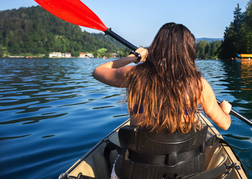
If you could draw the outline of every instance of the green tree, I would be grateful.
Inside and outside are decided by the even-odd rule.
[[[234,22],[233,23],[234,27],[234,31],[238,33],[242,23],[242,15],[241,8],[240,8],[238,3],[236,9],[235,7],[234,16]]]
[[[210,57],[210,45],[208,41],[205,41],[205,45],[204,43],[205,48],[204,53],[205,51],[204,57],[205,59],[209,59]]]
[[[230,27],[226,27],[226,29],[224,33],[224,40],[222,44],[218,50],[219,58],[224,59],[230,59],[235,57],[238,52],[239,45],[238,40],[239,42],[240,37],[239,33],[241,25],[241,10],[239,6],[239,4],[238,3],[236,9],[235,7],[234,16],[234,21],[230,23]]]
[[[93,52],[94,57],[98,57],[98,54],[96,50],[95,52]]]
[[[3,48],[1,44],[0,45],[0,59],[3,55]]]
[[[200,42],[199,40],[196,46],[196,58],[203,59],[213,59],[217,57],[217,48],[221,45],[221,41],[212,41],[210,44],[209,41],[204,40],[204,41],[201,40]]]
[[[204,57],[205,51],[205,45],[204,41],[199,41],[196,46],[196,57],[202,59],[204,59],[205,55]]]
[[[98,53],[100,57],[107,56],[107,52],[106,54],[107,50],[106,48],[101,48],[97,50],[97,54]]]
[[[242,19],[242,24],[239,33],[241,34],[238,42],[239,44],[239,49],[240,53],[252,53],[252,1],[249,1],[247,5],[246,12],[245,10],[244,17]]]
[[[238,3],[237,6],[234,12],[234,21],[230,23],[230,26],[226,28],[224,35],[224,40],[222,44],[218,49],[217,51],[218,53],[218,57],[224,59],[229,59],[236,56],[236,54],[243,53],[252,53],[252,0],[250,0],[247,5],[246,10],[244,13],[242,13]]]
[[[211,43],[210,54],[210,58],[212,59],[216,58],[217,46],[215,42],[213,42]]]
[[[235,38],[235,33],[232,28],[228,29],[228,27],[225,31],[224,36],[224,40],[221,46],[221,50],[219,52],[219,58],[224,59],[229,59],[233,57],[235,57],[236,53]]]

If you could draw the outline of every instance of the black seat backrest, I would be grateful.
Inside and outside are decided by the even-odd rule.
[[[196,132],[192,129],[190,133],[184,134],[178,131],[173,133],[169,133],[164,129],[158,132],[154,131],[150,131],[150,129],[146,128],[142,128],[130,126],[125,126],[119,130],[119,137],[120,143],[122,148],[126,148],[135,152],[146,154],[155,155],[175,153],[181,153],[195,149],[201,145],[205,142],[208,128],[208,126],[203,124],[201,130]]]

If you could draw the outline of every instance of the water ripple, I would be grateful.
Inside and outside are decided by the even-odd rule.
[[[0,153],[3,154],[0,158],[0,178],[57,178],[60,174],[64,172],[88,150],[112,130],[128,118],[127,105],[122,103],[125,91],[105,85],[95,80],[92,76],[93,69],[100,64],[106,62],[106,60],[100,59],[5,59],[0,63]],[[225,99],[231,102],[235,109],[248,118],[252,118],[252,97],[249,89],[252,89],[252,83],[251,68],[243,65],[230,62],[217,61],[211,60],[203,61],[199,59],[196,63],[199,69],[203,72],[205,77],[213,88],[217,98],[221,100]],[[233,146],[244,163],[248,173],[252,177],[251,151],[252,149],[251,128],[233,116],[231,128],[227,131],[220,131],[226,140]]]

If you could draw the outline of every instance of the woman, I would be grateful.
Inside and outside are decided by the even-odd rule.
[[[199,104],[205,113],[216,125],[222,129],[227,130],[231,123],[230,114],[231,106],[228,102],[224,101],[219,106],[216,101],[216,98],[212,89],[208,82],[202,77],[195,64],[196,43],[193,35],[184,25],[172,23],[167,23],[161,27],[148,50],[140,48],[135,51],[142,56],[141,60],[143,63],[135,66],[127,65],[138,60],[138,55],[132,54],[124,58],[106,63],[97,67],[93,73],[94,78],[106,84],[117,87],[123,87],[127,88],[127,99],[130,116],[130,125],[144,127],[149,127],[157,132],[165,128],[170,134],[177,130],[183,133],[188,133],[192,130],[200,129],[201,125],[199,121],[195,120],[195,115]]]

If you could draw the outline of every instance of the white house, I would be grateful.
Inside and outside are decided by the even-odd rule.
[[[90,58],[94,58],[93,54],[89,53],[85,55]]]
[[[79,56],[79,58],[85,58],[86,54],[81,52]]]
[[[49,54],[49,58],[71,58],[71,53],[67,52],[68,53],[55,52],[53,52]]]
[[[64,53],[64,57],[67,58],[71,58],[71,53],[67,52],[68,53]]]
[[[61,58],[62,57],[62,53],[60,52],[53,52],[49,54],[49,58]]]
[[[93,54],[90,53],[86,54],[81,52],[79,56],[79,58],[94,58]]]

